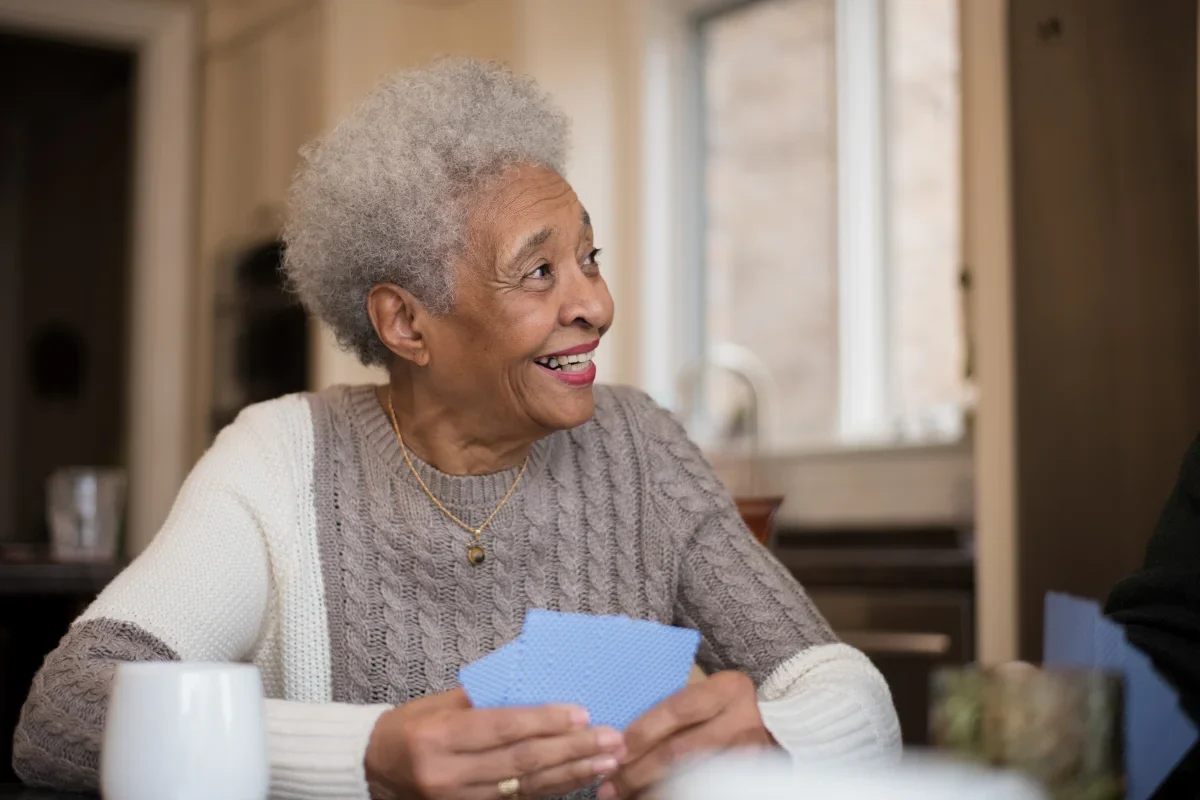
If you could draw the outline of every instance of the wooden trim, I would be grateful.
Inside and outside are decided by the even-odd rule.
[[[1001,663],[1017,656],[1017,499],[1015,483],[1016,445],[1012,235],[1010,171],[1010,123],[1008,73],[1008,0],[972,0],[960,4],[962,48],[963,247],[973,289],[978,401],[974,459],[977,557],[976,566],[978,653],[983,663]]]
[[[861,651],[868,656],[877,655],[911,655],[944,657],[949,654],[951,647],[951,637],[945,634],[936,633],[840,630],[837,635],[845,643]]]

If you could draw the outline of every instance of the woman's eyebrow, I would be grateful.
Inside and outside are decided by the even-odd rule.
[[[507,262],[507,267],[512,268],[551,238],[554,233],[554,228],[547,227],[540,230],[526,238],[524,242]]]

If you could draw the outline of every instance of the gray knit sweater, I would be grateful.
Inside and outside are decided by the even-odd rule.
[[[597,387],[594,419],[536,442],[518,489],[483,534],[488,558],[475,566],[465,556],[472,537],[444,516],[415,483],[372,387],[339,388],[283,398],[249,408],[218,439],[193,471],[155,542],[82,615],[37,676],[16,733],[14,765],[25,781],[64,788],[94,788],[108,687],[116,660],[165,659],[253,662],[262,670],[267,702],[273,797],[366,797],[362,756],[375,719],[389,706],[455,687],[457,669],[516,637],[527,608],[627,615],[695,628],[702,634],[699,662],[706,671],[739,669],[759,685],[760,711],[778,741],[799,758],[889,757],[898,748],[898,730],[885,684],[864,657],[837,641],[792,576],[751,537],[713,471],[673,418],[637,391]],[[454,477],[414,461],[430,490],[462,520],[478,522],[494,509],[517,475],[515,469],[485,476]],[[306,747],[323,758],[305,759]]]

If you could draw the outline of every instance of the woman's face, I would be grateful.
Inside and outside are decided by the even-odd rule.
[[[612,324],[613,302],[599,267],[590,219],[569,184],[550,169],[523,166],[507,173],[474,201],[468,217],[468,240],[465,255],[456,267],[455,299],[452,314],[427,320],[430,380],[455,403],[493,416],[496,423],[536,435],[577,426],[590,419],[595,409],[592,388],[596,370],[591,358],[600,339]]]

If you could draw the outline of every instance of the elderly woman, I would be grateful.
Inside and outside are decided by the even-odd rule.
[[[602,798],[637,796],[689,752],[775,745],[806,759],[881,759],[896,754],[900,734],[887,686],[865,656],[838,642],[791,575],[753,540],[710,466],[671,416],[638,391],[594,386],[593,353],[614,318],[589,215],[564,177],[567,120],[535,85],[491,64],[445,60],[384,82],[343,122],[308,151],[293,187],[285,266],[302,299],[365,364],[387,367],[389,382],[285,397],[248,408],[222,433],[192,472],[154,543],[78,619],[35,680],[15,738],[15,766],[27,783],[93,788],[113,661],[164,659],[252,662],[264,680],[274,797],[475,798],[556,796],[579,791]],[[528,608],[625,615],[695,628],[702,634],[699,662],[710,676],[670,698],[622,733],[591,726],[583,709],[564,707],[473,709],[455,680],[459,667],[514,639]]]

